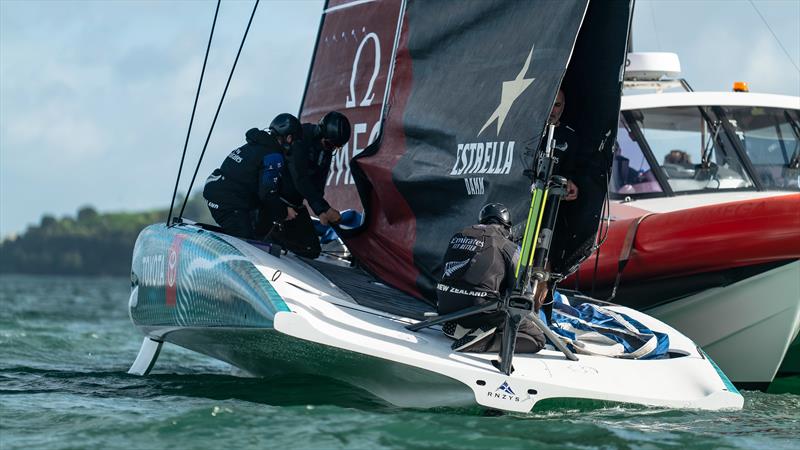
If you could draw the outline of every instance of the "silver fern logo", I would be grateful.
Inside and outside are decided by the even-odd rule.
[[[450,277],[453,273],[466,266],[470,262],[470,258],[466,260],[449,262],[445,263],[444,275]]]

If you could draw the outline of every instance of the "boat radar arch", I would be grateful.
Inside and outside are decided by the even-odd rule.
[[[674,88],[682,88],[688,91],[693,91],[686,81],[678,78],[681,72],[680,60],[677,54],[665,52],[632,52],[627,55],[624,78],[624,89],[643,89],[654,90],[659,93],[665,89]]]

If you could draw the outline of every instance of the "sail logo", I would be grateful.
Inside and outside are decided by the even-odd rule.
[[[486,183],[484,175],[509,175],[513,165],[516,141],[485,141],[481,142],[458,143],[456,151],[456,160],[449,175],[463,177],[467,195],[484,195],[486,191]],[[525,78],[530,67],[535,46],[532,46],[528,56],[517,76],[512,80],[501,82],[500,100],[498,105],[477,133],[480,137],[492,124],[496,124],[496,136],[499,136],[509,114],[518,98],[525,92],[534,81],[533,77]]]
[[[361,40],[354,55],[349,83],[349,88],[345,101],[344,108],[348,110],[371,107],[376,102],[376,83],[381,72],[382,50],[380,37],[374,32],[369,32]],[[339,150],[334,153],[325,186],[351,185],[355,183],[350,166],[350,160],[355,157],[376,140],[380,132],[380,122],[379,117],[377,120],[367,119],[353,123],[351,139]],[[363,92],[359,92],[358,86],[365,83],[358,83],[365,71],[368,76],[368,81]],[[370,53],[370,47],[373,53],[372,57],[363,58],[363,53]],[[364,60],[367,67],[362,67],[362,59]],[[370,59],[372,66],[368,67]]]
[[[515,141],[492,141],[490,142],[475,142],[458,144],[456,152],[456,160],[449,174],[455,177],[463,177],[467,194],[471,196],[476,195],[484,195],[486,191],[486,183],[484,175],[508,175],[513,168]]]
[[[531,49],[531,50],[521,70],[514,80],[502,82],[500,103],[478,133],[479,136],[493,122],[497,121],[497,135],[499,135],[506,118],[514,103],[533,82],[536,78],[524,78],[530,66],[535,45]]]
[[[474,143],[458,144],[455,163],[449,175],[478,174],[509,174],[513,164],[513,158],[515,142],[478,142]]]
[[[165,287],[166,293],[166,305],[174,307],[177,302],[177,290],[178,274],[180,251],[183,241],[187,235],[179,234],[174,237],[168,251],[167,257],[166,278],[166,283]]]

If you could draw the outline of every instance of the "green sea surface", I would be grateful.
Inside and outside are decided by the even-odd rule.
[[[393,407],[361,390],[324,378],[263,379],[239,377],[227,364],[166,344],[152,374],[145,378],[125,374],[136,355],[142,337],[127,317],[128,280],[121,278],[96,279],[2,275],[0,279],[0,449],[44,448],[77,449],[312,448],[419,448],[444,449],[531,448],[674,448],[678,449],[739,448],[800,449],[800,377],[784,378],[773,384],[769,393],[744,390],[745,406],[741,412],[708,412],[662,409],[588,402],[548,401],[529,414],[488,415],[481,408],[463,409],[411,410]]]

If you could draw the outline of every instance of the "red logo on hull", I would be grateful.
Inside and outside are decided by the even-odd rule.
[[[175,236],[169,249],[168,250],[166,272],[166,305],[173,307],[177,304],[177,290],[178,272],[180,249],[182,243],[186,236],[180,234]]]

